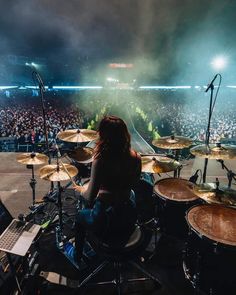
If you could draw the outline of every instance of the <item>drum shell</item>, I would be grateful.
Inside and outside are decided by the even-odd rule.
[[[188,221],[187,215],[186,214],[186,219],[189,229],[188,236],[186,242],[186,246],[183,257],[183,265],[185,274],[192,284],[208,294],[226,294],[228,295],[235,294],[236,282],[235,278],[236,256],[236,247],[217,242],[203,235],[193,228]],[[192,208],[187,211],[187,213],[191,210]]]
[[[167,179],[162,179],[155,184],[154,191],[154,195],[156,196],[157,208],[157,214],[160,223],[161,231],[169,235],[181,238],[185,238],[188,234],[188,226],[186,221],[185,216],[187,210],[195,205],[199,204],[203,201],[196,197],[193,201],[193,199],[191,196],[188,201],[188,191],[183,192],[187,196],[185,201],[179,200],[173,200],[168,198],[163,194],[162,194],[156,189],[159,183],[164,182],[168,185],[168,181],[170,180],[170,182],[174,181],[178,184],[178,183],[182,183],[191,184],[188,180],[183,179],[165,178]]]

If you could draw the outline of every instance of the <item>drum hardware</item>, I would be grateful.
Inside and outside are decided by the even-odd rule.
[[[161,231],[166,234],[172,236],[182,239],[181,238],[186,237],[188,231],[188,227],[185,218],[185,214],[186,210],[194,205],[199,202],[199,197],[194,193],[193,188],[194,184],[185,179],[177,178],[165,178],[157,181],[154,187],[154,192],[157,198],[158,215],[160,220]]]
[[[178,162],[180,159],[180,151],[181,149],[189,147],[191,144],[192,146],[192,140],[187,137],[171,135],[172,136],[168,136],[162,137],[158,139],[153,140],[152,143],[154,146],[165,149],[169,149],[173,151],[172,152],[171,154],[168,154],[168,156]],[[174,170],[174,177],[180,177],[180,174],[182,167],[180,164],[179,166],[172,170],[173,172]]]
[[[197,196],[205,201],[210,204],[219,204],[232,207],[236,207],[236,190],[234,190],[228,187],[220,185],[218,178],[216,178],[216,182],[214,183],[206,183],[195,185],[194,184],[193,191]]]
[[[65,164],[57,158],[57,164],[55,165],[47,165],[41,168],[39,172],[40,178],[49,181],[57,182],[57,204],[58,208],[59,224],[56,228],[56,238],[57,244],[59,248],[64,245],[63,244],[64,239],[63,232],[63,214],[62,205],[61,194],[64,188],[61,185],[61,181],[72,180],[73,182],[73,177],[77,175],[78,171],[77,168],[69,164]]]
[[[187,137],[171,135],[171,136],[160,137],[159,139],[156,139],[152,141],[152,144],[157,147],[164,149],[174,149],[174,150],[186,148],[192,145],[192,140]]]
[[[190,149],[190,153],[198,157],[210,159],[216,159],[216,160],[220,159],[225,160],[236,159],[236,146],[224,145],[220,143],[216,143],[218,144],[209,144],[208,146],[204,145],[198,145]]]
[[[97,132],[93,130],[87,129],[71,129],[63,131],[62,131],[57,134],[57,137],[61,140],[63,141],[76,143],[89,142],[97,139]]]
[[[189,228],[189,232],[188,239],[186,243],[186,250],[183,257],[183,265],[186,278],[190,280],[198,295],[197,291],[204,291],[208,294],[228,294],[229,289],[231,292],[235,290],[235,280],[234,273],[236,258],[235,245],[236,247],[236,233],[235,229],[236,215],[235,209],[230,208],[220,205],[214,205],[205,204],[192,207],[187,211],[186,218]]]
[[[142,156],[141,158],[142,164],[142,172],[151,173],[155,173],[157,174],[164,173],[177,170],[181,166],[180,163],[174,160],[170,159],[166,157],[162,157],[150,155],[146,156]]]
[[[202,173],[201,169],[197,169],[195,173],[189,178],[189,181],[195,184],[196,184],[197,181],[199,176],[198,174],[199,172]],[[201,181],[200,182],[201,184]]]
[[[34,171],[34,165],[40,165],[45,163],[48,161],[48,157],[46,155],[32,152],[33,153],[25,153],[18,156],[17,157],[17,162],[21,163],[22,164],[26,164],[27,169],[31,169],[32,175],[31,179],[29,183],[32,190],[32,205],[34,206],[36,202],[35,199],[35,189],[37,181],[36,182]]]
[[[94,151],[92,148],[88,147],[78,147],[75,149],[67,152],[68,157],[73,158],[71,159],[75,160],[80,163],[91,163],[93,161],[93,157]]]
[[[236,182],[236,174],[225,165],[223,160],[222,159],[218,159],[216,160],[220,163],[223,170],[225,169],[227,172],[228,184],[228,186],[229,190],[231,188],[232,180],[234,179]]]

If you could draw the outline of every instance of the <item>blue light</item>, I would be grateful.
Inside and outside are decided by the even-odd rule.
[[[138,88],[143,89],[190,89],[193,87],[189,86],[141,86]]]
[[[0,90],[10,89],[17,88],[19,87],[17,86],[0,86]]]
[[[53,86],[52,88],[54,89],[67,90],[88,89],[101,89],[104,87],[100,86]]]

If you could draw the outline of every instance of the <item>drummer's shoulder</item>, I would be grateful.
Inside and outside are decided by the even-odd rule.
[[[137,158],[141,160],[141,156],[140,153],[139,153],[136,151],[132,149],[131,149],[130,153],[133,158]]]

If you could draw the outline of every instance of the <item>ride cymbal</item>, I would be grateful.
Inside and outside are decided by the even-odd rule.
[[[62,131],[57,134],[57,137],[61,140],[63,141],[76,143],[83,142],[89,142],[96,139],[97,137],[97,132],[93,130],[87,129],[71,129],[63,131]]]
[[[93,156],[94,150],[92,148],[88,147],[78,147],[74,150],[70,151],[67,153],[69,157],[77,161],[77,162],[84,163],[89,163],[93,161]]]
[[[75,167],[69,164],[59,164],[59,166],[55,164],[51,164],[53,165],[47,165],[43,167],[39,170],[39,175],[42,179],[50,181],[63,181],[68,180],[77,175],[78,173],[78,169]]]
[[[48,157],[46,155],[38,153],[33,153],[34,152],[30,153],[24,153],[17,156],[17,162],[22,163],[20,164],[31,165],[39,165],[44,164],[48,162]]]
[[[217,189],[216,183],[206,183],[202,184],[198,184],[200,185],[195,184],[193,188],[194,193],[199,197],[208,203],[213,204],[220,204],[228,206],[236,206],[236,191],[232,189],[225,186],[219,186]]]
[[[151,156],[143,156],[141,157],[142,165],[142,172],[153,173],[164,173],[173,171],[177,169],[180,165],[180,163],[174,160],[167,157],[163,157],[155,156],[149,155]]]
[[[155,146],[164,149],[181,149],[189,147],[192,143],[192,140],[189,138],[180,136],[176,136],[172,135],[173,136],[169,136],[161,137],[158,139],[153,140],[152,143]]]
[[[211,159],[220,159],[224,160],[231,159],[236,159],[236,148],[235,146],[216,144],[210,144],[209,146],[203,145],[199,145],[194,147],[190,149],[190,153],[196,156],[197,157],[199,157]]]

